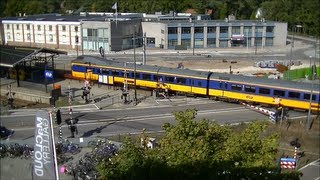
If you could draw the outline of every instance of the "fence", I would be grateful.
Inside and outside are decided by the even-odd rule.
[[[299,69],[291,70],[284,72],[283,77],[284,79],[293,80],[293,79],[306,78],[306,76],[310,79],[312,76],[312,68],[308,68],[310,67],[306,68],[303,68]],[[316,67],[316,78],[319,78],[320,76],[320,67]]]
[[[99,109],[102,109],[106,107],[111,106],[115,104],[118,104],[122,102],[121,96],[117,95],[113,96],[103,96],[99,98],[94,99],[94,101],[96,105]]]

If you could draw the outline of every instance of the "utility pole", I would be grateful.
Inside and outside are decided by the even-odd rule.
[[[143,65],[146,65],[146,33],[144,33],[143,38]]]
[[[310,62],[311,74],[312,72],[311,77],[311,89],[309,103],[309,107],[307,119],[306,131],[309,131],[310,130],[311,112],[312,103],[313,97],[312,99],[313,94],[314,82],[316,72],[315,71],[315,61],[314,64],[314,68],[312,67],[311,66],[312,63],[311,62],[312,56],[310,56]]]
[[[291,68],[292,61],[293,55],[294,41],[294,27],[296,26],[293,26],[292,29],[292,35],[291,44],[290,59],[288,67],[289,71]]]
[[[195,22],[193,22],[193,55],[195,55],[195,51],[194,53],[195,49]]]
[[[135,41],[136,43],[135,38],[136,40],[135,33],[136,31],[134,30],[133,46],[134,52],[134,101],[136,106],[137,104],[137,98],[136,83],[136,62],[135,47],[136,44]]]
[[[128,90],[127,85],[128,87],[127,82],[127,73],[126,66],[127,62],[125,62],[124,65],[124,79],[123,86],[122,97],[124,97],[124,101],[125,105],[127,102],[128,104],[127,97],[129,93],[128,94]]]

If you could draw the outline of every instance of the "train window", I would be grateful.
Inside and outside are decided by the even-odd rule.
[[[165,77],[165,82],[174,82],[174,77],[168,76]]]
[[[107,75],[109,74],[109,69],[102,69],[102,74]]]
[[[227,89],[227,83],[225,82],[221,82],[219,83],[220,89]]]
[[[295,98],[299,99],[300,97],[300,93],[296,92],[289,92],[289,97],[291,98]]]
[[[246,84],[245,88],[245,92],[248,92],[255,93],[256,89],[255,86],[247,86]]]
[[[151,80],[151,74],[142,74],[142,79],[145,80]]]
[[[73,71],[84,72],[86,72],[86,68],[82,66],[74,65],[73,64],[72,69]]]
[[[241,91],[242,89],[242,85],[234,84],[231,85],[231,90],[237,91]]]
[[[180,84],[186,84],[186,79],[184,78],[177,78],[177,83]]]
[[[310,94],[304,94],[304,100],[310,100]],[[316,95],[312,95],[312,100],[316,100]]]
[[[279,90],[274,90],[274,96],[283,97],[285,96],[285,91]]]
[[[111,75],[116,76],[120,76],[120,71],[116,70],[112,70],[111,73]]]
[[[201,81],[197,81],[197,85],[198,87],[202,87],[202,82]]]
[[[259,88],[259,94],[265,94],[269,95],[270,93],[270,89],[263,88]]]

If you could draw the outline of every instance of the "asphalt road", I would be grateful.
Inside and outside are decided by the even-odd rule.
[[[229,124],[247,122],[254,120],[265,120],[269,117],[244,107],[241,105],[216,101],[204,100],[204,102],[199,101],[172,105],[164,105],[136,107],[131,107],[101,110],[92,109],[83,113],[80,109],[74,113],[73,116],[79,119],[78,128],[78,133],[77,137],[89,138],[97,136],[110,136],[129,133],[133,134],[141,132],[143,128],[150,132],[159,132],[162,130],[161,126],[165,123],[175,123],[173,113],[171,112],[184,110],[190,108],[194,108],[198,110],[196,118],[197,120],[204,119],[204,118],[222,124]],[[7,140],[20,140],[32,143],[33,141],[35,114],[36,111],[29,111],[22,113],[9,116],[1,116],[1,124],[7,128],[14,130],[14,134]],[[71,136],[67,126],[64,122],[62,128],[64,138]],[[306,113],[294,112],[294,111],[289,114],[291,118],[306,116]],[[67,111],[62,111],[62,120],[69,118],[69,115]],[[55,124],[55,134],[58,135],[58,128]]]

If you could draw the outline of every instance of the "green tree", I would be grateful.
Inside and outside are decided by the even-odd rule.
[[[164,135],[160,142],[159,147],[153,149],[143,148],[129,140],[125,142],[123,148],[118,155],[108,160],[102,160],[98,167],[99,173],[102,179],[239,179],[243,178],[248,179],[256,179],[267,178],[272,179],[276,178],[281,179],[298,179],[298,173],[276,174],[271,174],[267,171],[275,169],[276,164],[275,157],[279,138],[277,134],[267,135],[263,133],[266,126],[266,122],[254,122],[249,124],[245,130],[239,133],[234,132],[230,126],[221,126],[215,123],[204,120],[196,120],[196,115],[197,111],[193,109],[188,110],[173,113],[175,117],[176,121],[175,125],[167,123],[163,125]]]

